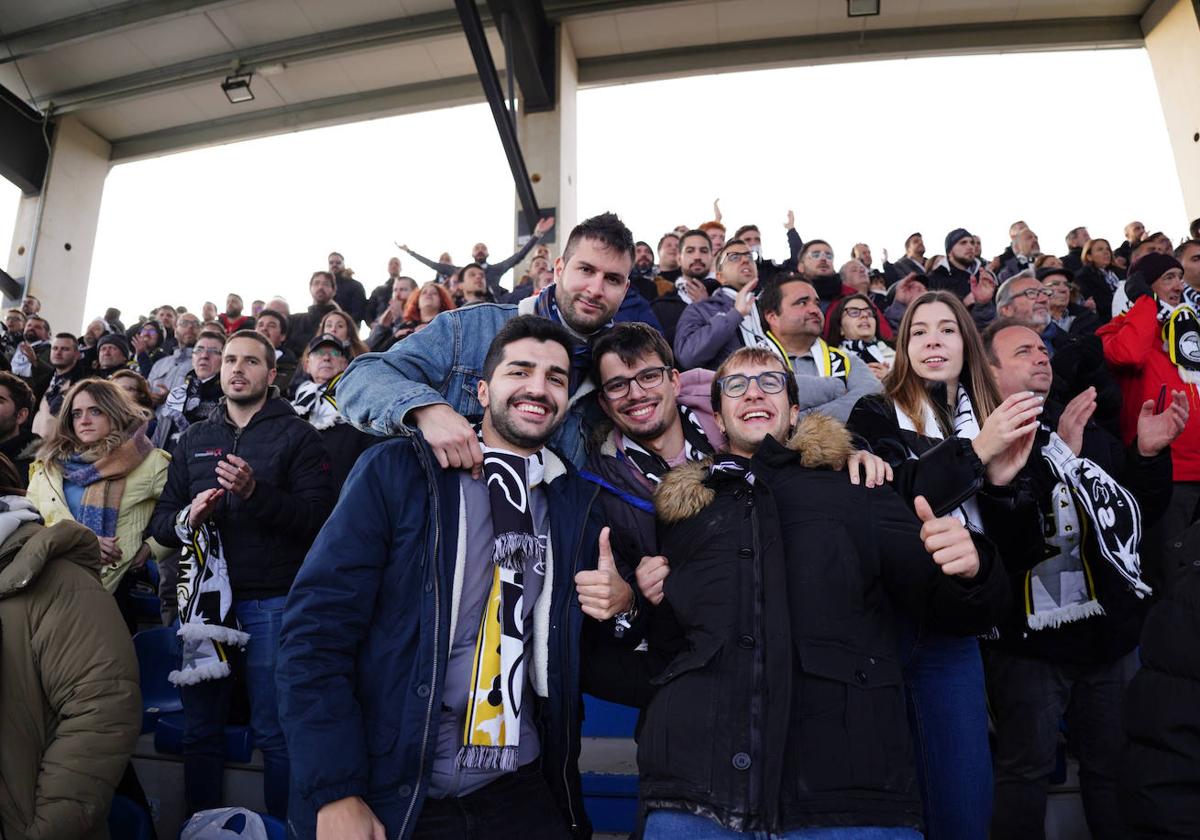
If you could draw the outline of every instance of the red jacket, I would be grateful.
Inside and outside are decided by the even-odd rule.
[[[1141,406],[1148,400],[1158,400],[1162,386],[1166,384],[1166,400],[1173,391],[1185,391],[1189,401],[1189,420],[1183,432],[1172,444],[1173,477],[1175,481],[1200,481],[1200,392],[1194,384],[1185,383],[1164,349],[1160,325],[1157,318],[1157,301],[1148,294],[1138,300],[1126,314],[1115,317],[1096,331],[1096,335],[1101,339],[1106,360],[1121,388],[1123,400],[1120,421],[1122,436],[1127,445],[1134,439]]]

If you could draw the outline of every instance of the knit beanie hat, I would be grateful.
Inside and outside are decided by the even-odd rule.
[[[973,236],[965,228],[959,228],[950,232],[945,239],[945,253],[948,255],[956,243],[962,239]]]
[[[1182,269],[1182,264],[1172,256],[1156,252],[1150,252],[1137,260],[1130,269],[1129,273],[1131,277],[1136,274],[1140,274],[1143,281],[1148,285],[1152,284],[1168,271],[1172,269]]]

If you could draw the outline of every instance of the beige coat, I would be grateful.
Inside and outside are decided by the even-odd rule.
[[[96,536],[79,524],[66,522],[47,528],[32,522],[20,526],[0,547],[0,826],[4,837],[25,840],[105,840],[108,836],[106,821],[113,793],[132,754],[140,730],[141,704],[137,662],[129,635],[113,598],[101,587],[97,572],[99,554]]]

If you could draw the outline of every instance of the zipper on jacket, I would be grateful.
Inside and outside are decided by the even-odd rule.
[[[564,753],[562,776],[571,822],[571,833],[577,832],[579,826],[572,799],[569,780],[569,770],[571,746],[571,705],[568,701],[566,708],[565,744],[568,746]],[[599,493],[598,487],[593,490],[582,518],[583,525],[580,538],[575,548],[570,577],[571,585],[578,570],[579,556],[587,523],[592,508]],[[569,636],[569,621],[571,597],[569,594],[564,603],[563,623],[568,636],[567,643],[563,648],[563,675],[569,674],[569,654],[571,647]],[[582,691],[579,698],[582,704]]]
[[[434,589],[434,650],[429,688],[429,696],[419,758],[418,772],[407,810],[397,840],[405,836],[417,802],[420,796],[420,789],[423,779],[428,744],[432,722],[434,701],[439,670],[439,661],[438,640],[440,632],[440,590],[437,564],[440,545],[440,508],[436,482],[433,478],[423,448],[423,438],[414,443],[420,463],[429,481],[435,525],[431,572]]]

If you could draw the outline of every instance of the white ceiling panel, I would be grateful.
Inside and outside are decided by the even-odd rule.
[[[797,3],[781,2],[777,0],[734,0],[717,4],[717,35],[719,43],[730,43],[739,41],[810,35],[815,33],[819,6],[816,2]]]
[[[570,35],[573,48],[577,58],[589,58],[615,54],[623,52],[620,41],[615,15],[599,15],[568,20],[565,24]]]
[[[699,3],[695,4],[678,4],[665,8],[645,8],[623,12],[617,17],[618,32],[624,53],[631,53],[691,46],[717,42],[717,3]]]
[[[95,8],[87,0],[36,0],[36,2],[21,2],[21,0],[5,0],[0,6],[0,25],[6,33],[16,32],[91,11]]]
[[[422,44],[404,44],[399,46],[353,54],[339,59],[340,66],[355,89],[359,91],[366,91],[393,87],[441,78],[441,74]]]
[[[213,54],[220,54],[229,51],[231,47],[229,42],[205,15],[191,15],[148,26],[135,28],[126,32],[124,37],[156,66],[161,67]]]
[[[441,11],[453,11],[456,5],[451,0],[398,0],[409,16],[418,15]]]
[[[267,85],[273,88],[287,104],[297,104],[311,100],[327,98],[344,94],[360,92],[342,68],[335,57],[328,60],[308,62],[296,65],[290,65],[281,72],[265,77],[256,77],[252,82],[252,90],[257,94],[259,87]]]
[[[406,16],[402,6],[397,0],[353,0],[349,2],[333,2],[329,0],[295,0],[296,5],[311,24],[318,31],[328,31],[372,22],[383,21]]]
[[[154,69],[154,65],[123,33],[83,42],[61,49],[28,57],[19,63],[35,94],[41,97],[108,79]]]
[[[257,0],[212,10],[206,14],[224,35],[239,49],[313,34],[317,31],[292,0]]]

